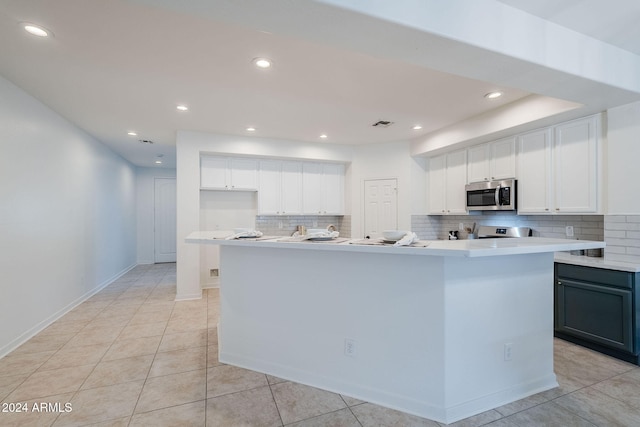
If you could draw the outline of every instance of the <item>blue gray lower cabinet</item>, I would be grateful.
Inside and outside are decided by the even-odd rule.
[[[638,315],[640,294],[637,289],[640,277],[640,273],[634,273],[559,263],[555,263],[555,304],[554,335],[558,337],[626,361],[640,365],[639,338],[640,328]]]

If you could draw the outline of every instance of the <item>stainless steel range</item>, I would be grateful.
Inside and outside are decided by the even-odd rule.
[[[478,231],[478,239],[489,238],[505,238],[528,237],[532,236],[532,232],[531,228],[527,227],[513,227],[491,226],[479,226]]]

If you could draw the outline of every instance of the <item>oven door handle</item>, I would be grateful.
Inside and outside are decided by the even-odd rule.
[[[498,185],[495,191],[494,197],[495,205],[495,206],[499,206],[501,205],[500,200],[500,193],[501,187],[502,186]]]

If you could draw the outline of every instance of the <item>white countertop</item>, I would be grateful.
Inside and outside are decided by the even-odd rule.
[[[553,252],[587,249],[603,248],[606,244],[601,241],[590,241],[533,237],[517,238],[504,238],[448,241],[450,240],[421,241],[428,245],[424,247],[397,247],[390,245],[365,245],[353,244],[361,239],[351,239],[340,243],[304,241],[300,242],[280,241],[280,239],[291,239],[287,237],[279,236],[268,240],[260,240],[242,239],[226,240],[232,233],[228,231],[195,231],[185,238],[185,242],[224,245],[233,245],[278,248],[291,248],[307,250],[323,250],[378,253],[432,256],[452,256],[475,257],[496,256]]]
[[[557,252],[554,257],[555,262],[591,267],[637,273],[640,272],[640,265],[636,264],[614,261],[609,261],[602,257],[593,257],[574,255],[564,252]]]

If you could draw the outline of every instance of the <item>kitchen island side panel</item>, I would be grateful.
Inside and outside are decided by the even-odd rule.
[[[220,361],[340,393],[442,422],[452,422],[557,385],[553,371],[552,338],[552,253],[478,258],[404,255],[306,250],[229,245],[221,247],[221,284]],[[504,343],[512,344],[512,360],[504,361]],[[346,339],[354,341],[354,355],[345,355]]]
[[[223,246],[221,250],[221,313],[219,331],[221,361],[245,367],[409,412],[441,416],[437,409],[443,406],[443,370],[434,368],[443,365],[443,315],[442,258],[363,253],[338,253],[330,251],[303,251],[292,249],[270,249]],[[355,342],[355,355],[345,355],[345,339]]]
[[[558,386],[553,369],[553,270],[549,268],[553,263],[553,252],[485,258],[457,258],[449,257],[445,259],[445,298],[446,304],[445,321],[446,407],[451,417],[474,412],[478,413]]]

